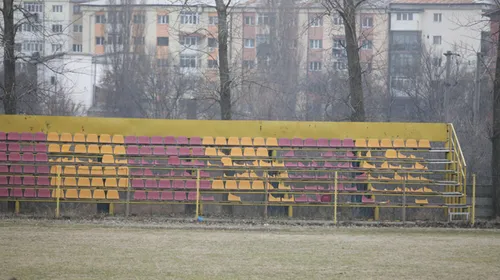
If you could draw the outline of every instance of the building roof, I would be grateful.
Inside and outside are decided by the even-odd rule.
[[[133,0],[129,1],[117,0],[97,0],[81,4],[87,6],[114,6],[118,5],[129,4],[135,6],[206,6],[215,7],[215,0]]]
[[[462,4],[491,4],[491,1],[487,0],[392,0],[390,4],[440,4],[445,5]]]

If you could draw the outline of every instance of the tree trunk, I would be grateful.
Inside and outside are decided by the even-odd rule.
[[[227,6],[225,5],[223,0],[216,0],[216,6],[218,18],[218,42],[219,46],[218,50],[219,60],[219,68],[220,90],[220,96],[221,118],[223,120],[232,120],[231,107],[231,89],[230,87],[231,83],[229,70],[228,47],[228,37],[227,14]]]
[[[351,121],[360,122],[365,121],[365,116],[363,96],[362,77],[360,61],[359,55],[358,40],[356,33],[356,10],[354,0],[346,0],[344,8],[345,9],[344,13],[346,41],[346,49],[348,61],[349,86],[350,98],[350,104],[353,111],[350,117]]]
[[[15,57],[14,53],[15,47],[14,14],[13,0],[3,0],[3,14],[4,24],[3,22],[4,30],[3,38],[4,40],[4,91],[3,102],[5,114],[17,114],[17,106],[15,88],[16,81],[15,80],[16,71],[15,66]]]
[[[492,184],[494,189],[493,204],[494,216],[500,216],[500,35],[497,35],[496,65],[495,70],[495,75],[493,93],[493,114],[492,141],[492,155],[491,164]]]

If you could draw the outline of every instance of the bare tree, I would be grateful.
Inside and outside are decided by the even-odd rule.
[[[0,10],[2,12],[3,20],[3,25],[0,30],[3,35],[1,38],[4,49],[4,55],[3,59],[4,67],[4,77],[3,94],[1,97],[4,107],[5,114],[16,114],[17,111],[15,87],[16,83],[16,59],[14,51],[15,51],[15,37],[18,26],[14,22],[14,13],[17,9],[14,4],[14,0],[3,0],[3,6]]]
[[[491,137],[492,147],[491,167],[492,183],[495,190],[493,200],[494,215],[500,216],[500,35],[496,33],[496,59],[495,72],[493,84],[493,97],[492,108],[493,112],[492,131]],[[500,6],[500,3],[497,3],[497,7]],[[496,12],[500,13],[500,11]]]
[[[232,107],[231,100],[231,81],[229,65],[228,44],[228,37],[229,33],[228,24],[228,8],[231,3],[231,0],[227,0],[225,4],[223,0],[215,0],[218,19],[218,41],[219,47],[218,51],[219,59],[219,69],[220,91],[220,99],[221,119],[226,120],[232,119],[231,108]]]

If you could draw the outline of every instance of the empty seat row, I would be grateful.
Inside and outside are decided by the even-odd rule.
[[[115,145],[114,147],[110,145],[104,145],[100,146],[96,144],[91,144],[87,145],[83,144],[77,144],[73,146],[72,144],[49,144],[48,149],[48,153],[61,153],[90,154],[113,154],[122,155],[126,154],[126,148],[122,145]]]
[[[23,185],[26,186],[46,186],[50,185],[49,177],[45,176],[33,177],[35,176],[8,176],[10,177],[4,176],[0,176],[0,186],[19,186]]]
[[[52,177],[50,183],[52,186],[69,187],[100,187],[98,188],[107,187],[113,188],[118,187],[123,188],[127,188],[129,184],[128,185],[129,180],[125,178],[108,177],[104,178],[98,178],[78,177],[80,178],[72,177],[63,177],[65,178]]]
[[[6,153],[4,152],[0,152],[0,162],[4,161],[15,162],[47,162],[48,160],[48,155],[45,153],[40,153],[34,154],[30,152],[23,153],[15,152]]]
[[[407,139],[406,141],[402,139],[397,139],[393,140],[389,139],[380,139],[382,140],[376,139],[355,139],[355,147],[360,148],[412,148],[417,149],[415,148],[429,149],[431,148],[430,141],[426,139],[421,139],[417,141],[416,139]]]
[[[12,165],[9,167],[6,165],[0,165],[0,173],[4,173],[19,174],[23,173],[26,174],[49,174],[50,172],[50,167],[45,165],[36,166],[32,165]]]
[[[0,151],[23,152],[35,152],[46,153],[47,151],[47,145],[43,143],[29,144],[9,143],[4,143],[0,142]]]
[[[55,198],[60,197],[58,198],[73,199],[98,199],[117,200],[119,199],[119,195],[118,191],[114,190],[94,190],[84,189],[80,190],[76,189],[58,190],[56,189],[52,191],[52,197]]]
[[[99,134],[101,135],[93,134],[88,134],[86,135],[82,133],[75,133],[74,135],[70,133],[61,133],[60,135],[56,132],[50,132],[47,136],[47,141],[52,142],[65,142],[88,143],[105,143],[110,144],[108,143],[124,144],[124,137],[121,135],[114,135],[112,136],[108,134]]]
[[[195,180],[170,180],[162,179],[158,180],[150,179],[131,179],[131,187],[140,189],[147,188],[158,188],[167,189],[171,188],[176,189],[195,189],[197,188]],[[200,180],[200,189],[211,189],[211,182],[207,180]]]
[[[169,191],[148,191],[150,192],[142,191],[135,191],[133,198],[135,200],[152,200],[175,201],[197,201],[197,192],[188,192],[186,197],[186,192],[176,191],[175,192]],[[204,196],[200,195],[199,199],[202,201],[214,201],[214,196]]]
[[[24,133],[12,132],[7,133],[3,132],[0,132],[0,142],[3,141],[21,141],[25,142],[38,141],[46,141],[46,134],[41,132],[34,133],[22,132]]]
[[[16,188],[12,189],[4,188],[0,188],[0,197],[6,197],[23,198],[21,197],[30,198],[50,198],[51,194],[49,189],[31,189],[33,188],[27,189],[22,189]]]
[[[83,166],[67,165],[65,166],[52,166],[50,169],[50,173],[55,174],[61,173],[67,175],[111,175],[116,176],[114,175],[126,176],[130,173],[128,167],[118,167],[118,168],[110,166],[103,167],[99,166],[93,166],[91,167],[87,166]]]

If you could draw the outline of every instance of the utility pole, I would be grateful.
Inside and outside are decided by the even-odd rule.
[[[451,56],[460,56],[459,54],[451,52],[452,51],[447,51],[447,52],[443,54],[446,58],[446,76],[445,87],[446,85],[443,95],[443,118],[444,122],[448,123],[450,121],[449,118],[449,91],[451,87],[450,75],[451,71]]]
[[[475,77],[475,93],[473,99],[473,123],[476,127],[479,123],[479,110],[480,106],[481,86],[481,64],[483,55],[481,52],[477,52],[476,70]]]

